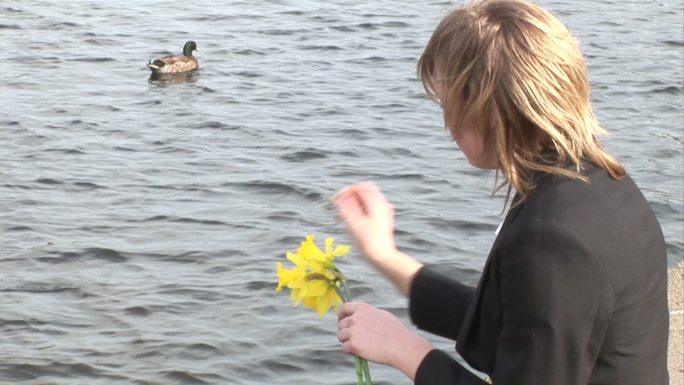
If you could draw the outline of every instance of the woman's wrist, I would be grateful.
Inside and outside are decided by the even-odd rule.
[[[425,358],[431,351],[435,349],[433,345],[425,339],[414,334],[415,338],[407,342],[406,347],[399,356],[395,357],[395,361],[391,365],[402,372],[413,381],[415,378],[418,369]]]
[[[376,255],[368,258],[374,266],[391,280],[399,290],[403,294],[408,296],[410,292],[412,282],[414,277],[417,272],[424,265],[414,258],[395,249],[385,252],[382,256]]]

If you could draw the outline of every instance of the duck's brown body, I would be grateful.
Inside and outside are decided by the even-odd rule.
[[[192,41],[188,41],[184,47],[182,55],[172,55],[153,60],[151,60],[147,65],[154,74],[167,74],[188,72],[193,71],[199,68],[199,64],[197,60],[193,55],[193,51],[198,51],[196,43]]]

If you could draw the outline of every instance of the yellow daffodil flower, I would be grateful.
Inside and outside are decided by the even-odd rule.
[[[286,252],[286,258],[296,266],[291,269],[287,269],[278,261],[277,266],[278,285],[276,291],[280,292],[285,287],[291,289],[291,299],[295,302],[295,306],[303,302],[305,307],[313,309],[322,317],[332,307],[336,312],[342,302],[338,291],[340,287],[340,281],[343,277],[333,263],[335,257],[343,256],[349,252],[349,246],[341,245],[333,248],[334,238],[326,238],[325,243],[325,251],[321,251],[315,243],[314,235],[308,235],[295,253]]]
[[[330,237],[325,239],[325,250],[323,251],[316,245],[313,235],[309,235],[301,243],[296,253],[286,252],[286,258],[295,265],[292,269],[286,269],[281,262],[277,262],[277,270],[278,283],[275,291],[280,292],[285,286],[291,290],[290,296],[296,306],[303,303],[306,308],[314,309],[321,318],[332,308],[336,313],[343,302],[351,301],[351,297],[346,279],[334,264],[334,259],[347,254],[350,250],[349,246],[345,245],[334,246],[334,238]],[[357,378],[357,385],[373,385],[367,360],[355,357],[355,363]]]

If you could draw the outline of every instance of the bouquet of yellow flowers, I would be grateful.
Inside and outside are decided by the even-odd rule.
[[[278,285],[275,291],[279,292],[286,287],[291,289],[291,299],[295,302],[295,306],[303,303],[306,308],[314,309],[321,318],[332,307],[336,313],[341,303],[352,301],[346,278],[334,264],[335,257],[342,257],[350,251],[350,247],[346,245],[333,246],[334,238],[326,238],[324,252],[315,244],[313,235],[308,235],[298,248],[296,253],[286,252],[286,258],[295,265],[292,269],[286,269],[281,262],[277,262],[277,269]],[[358,385],[372,385],[368,363],[365,359],[355,357],[355,362]]]

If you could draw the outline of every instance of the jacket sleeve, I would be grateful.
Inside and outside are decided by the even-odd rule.
[[[572,231],[561,224],[553,222],[539,222],[535,225],[522,228],[501,252],[499,265],[502,326],[499,334],[495,367],[491,376],[496,385],[552,384],[580,385],[588,383],[591,373],[607,331],[613,306],[613,290],[596,255]]]
[[[462,325],[465,314],[474,294],[474,288],[460,283],[455,280],[440,273],[436,265],[426,265],[419,270],[413,280],[409,298],[409,309],[412,322],[421,329],[437,335],[455,340]]]
[[[440,272],[438,267],[434,265],[426,265],[417,272],[411,287],[409,308],[411,318],[414,324],[421,329],[440,336],[456,340],[467,310],[472,300],[475,291],[473,287],[464,285]],[[447,385],[451,384],[468,385],[483,385],[487,383],[468,370],[443,351],[435,349],[426,356],[421,363],[416,373],[415,385]]]
[[[416,373],[415,381],[415,385],[485,385],[489,383],[477,376],[452,358],[446,353],[440,350],[435,349],[428,353],[419,366]]]

